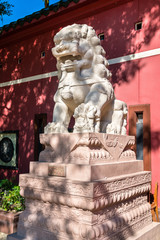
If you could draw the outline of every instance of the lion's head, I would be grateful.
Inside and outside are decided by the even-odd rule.
[[[105,57],[105,52],[101,45],[100,46],[100,41],[95,32],[93,28],[84,24],[83,25],[77,24],[73,24],[65,27],[56,34],[54,38],[55,46],[52,50],[53,55],[57,58],[57,66],[59,74],[59,81],[61,78],[63,71],[68,72],[75,72],[77,79],[82,80],[94,78],[96,83],[97,82],[108,79],[109,81],[111,74],[108,69],[108,62]]]

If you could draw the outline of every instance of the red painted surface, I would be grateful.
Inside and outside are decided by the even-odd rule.
[[[51,54],[51,49],[53,46],[53,36],[63,26],[74,23],[85,23],[92,26],[96,30],[97,34],[104,32],[105,38],[102,44],[107,54],[107,59],[110,59],[131,54],[150,50],[160,48],[160,4],[159,0],[142,0],[120,1],[116,4],[112,0],[108,1],[104,0],[94,1],[89,1],[83,0],[76,4],[72,3],[68,8],[62,9],[57,13],[52,13],[47,17],[42,16],[38,21],[34,20],[30,23],[25,23],[23,27],[18,27],[14,30],[11,29],[8,33],[4,33],[0,38],[0,58],[4,67],[0,71],[0,83],[49,72],[56,70],[56,61]],[[19,169],[15,171],[0,169],[0,174],[1,178],[16,175],[24,172],[28,172],[29,162],[34,160],[34,115],[38,113],[47,113],[47,120],[52,121],[52,112],[54,104],[53,98],[57,85],[57,77],[51,78],[0,88],[0,130],[19,130]],[[160,89],[159,78],[160,74],[160,55],[109,66],[113,75],[112,79],[115,89],[116,97],[124,101],[129,105],[142,104],[150,104],[151,110],[151,155],[152,177],[152,185],[154,186],[157,180],[160,186],[160,99],[159,95]],[[135,23],[142,20],[143,24],[143,28],[138,31],[133,30]],[[41,51],[46,51],[46,56],[42,60],[40,57]],[[17,61],[20,56],[22,59],[22,63],[17,65]]]

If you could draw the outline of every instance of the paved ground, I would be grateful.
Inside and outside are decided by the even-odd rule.
[[[6,240],[7,239],[7,235],[3,233],[0,232],[0,240]]]

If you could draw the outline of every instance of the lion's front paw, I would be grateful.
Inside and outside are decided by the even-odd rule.
[[[111,124],[108,124],[106,129],[106,133],[111,134],[121,134],[121,126],[119,124],[115,125],[114,123],[109,123]]]
[[[92,105],[92,104],[87,103],[87,104],[82,103],[82,104],[78,106],[75,110],[74,114],[75,120],[74,132],[100,132],[100,116],[99,112],[100,112],[97,108],[97,107]]]

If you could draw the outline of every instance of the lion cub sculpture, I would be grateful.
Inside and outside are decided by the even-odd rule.
[[[111,82],[110,84],[111,74],[108,68],[108,62],[105,57],[105,52],[103,48],[100,44],[100,41],[96,34],[94,29],[90,26],[77,24],[73,24],[63,28],[54,37],[55,46],[52,50],[53,55],[56,57],[59,83],[57,91],[54,97],[55,104],[53,114],[53,122],[49,123],[45,128],[45,133],[63,133],[68,132],[68,128],[72,115],[75,119],[75,123],[73,131],[78,133],[87,132],[105,132],[113,134],[119,134],[126,135],[127,105],[122,101],[115,99],[114,91]]]

